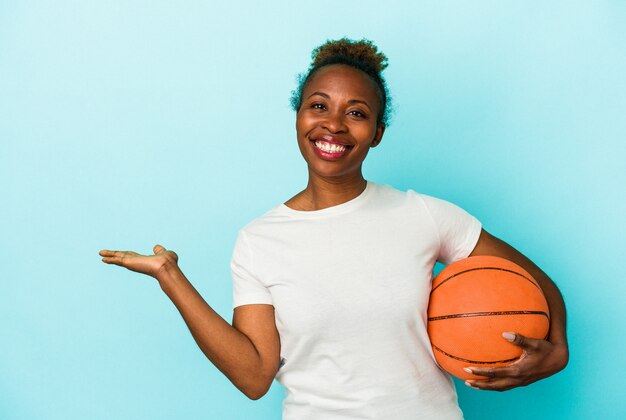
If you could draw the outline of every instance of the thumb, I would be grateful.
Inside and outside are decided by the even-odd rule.
[[[162,252],[166,250],[164,247],[158,244],[153,247],[153,251],[155,255]]]
[[[530,343],[528,342],[529,340],[525,337],[523,335],[512,332],[503,332],[502,335],[505,339],[515,345],[524,349],[528,349]]]

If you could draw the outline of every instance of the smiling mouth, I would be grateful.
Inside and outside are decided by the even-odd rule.
[[[330,161],[334,161],[340,159],[349,152],[353,145],[340,144],[333,142],[326,141],[320,138],[311,140],[315,152],[318,156],[324,160]]]
[[[314,143],[317,148],[327,153],[342,153],[346,151],[349,147],[344,145],[333,143],[328,142],[321,140],[314,140]]]

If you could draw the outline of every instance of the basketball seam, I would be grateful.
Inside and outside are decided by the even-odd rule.
[[[463,274],[473,271],[484,270],[495,270],[508,272],[519,276],[530,282],[534,286],[538,288],[543,294],[540,287],[534,281],[522,274],[512,270],[502,268],[494,267],[480,267],[478,268],[474,268],[462,271],[454,274],[444,280],[439,284],[432,289],[430,293],[432,295],[436,289],[442,286],[443,284],[452,279]]]
[[[428,321],[435,321],[448,319],[461,318],[466,318],[486,316],[516,315],[541,315],[545,316],[549,321],[550,319],[549,315],[543,311],[486,311],[484,312],[479,312],[456,314],[444,315],[432,317],[428,317]]]
[[[446,356],[456,360],[473,364],[485,364],[502,363],[506,363],[515,361],[519,359],[519,357],[509,359],[492,361],[481,361],[461,358],[446,352],[440,348],[432,344],[433,349],[445,355]]]

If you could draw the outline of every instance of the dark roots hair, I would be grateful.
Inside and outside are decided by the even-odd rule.
[[[342,38],[338,40],[329,40],[312,51],[312,62],[307,72],[299,74],[297,87],[292,93],[290,101],[293,110],[297,112],[301,108],[303,90],[314,74],[322,67],[333,64],[344,64],[357,69],[367,74],[376,83],[381,106],[377,119],[377,123],[389,124],[392,108],[390,95],[385,80],[382,75],[382,71],[388,66],[387,58],[370,40],[364,39],[357,41],[346,38]]]

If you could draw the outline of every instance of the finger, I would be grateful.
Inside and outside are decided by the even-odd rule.
[[[102,259],[103,262],[109,264],[122,265],[122,261],[124,260],[124,257],[121,252],[117,251],[113,251],[108,254],[105,255]]]
[[[524,348],[527,343],[527,338],[520,334],[519,334],[512,332],[503,332],[502,335],[506,340],[517,346]]]
[[[483,380],[469,380],[465,381],[465,385],[477,390],[498,391],[504,391],[520,386],[521,384],[509,378],[501,378],[503,379]]]
[[[154,246],[153,249],[154,254],[157,254],[166,250],[162,245],[157,244],[157,245]]]
[[[137,255],[135,252],[129,251],[116,251],[102,250],[99,255],[103,256],[102,261],[108,264],[124,265],[124,261],[127,257]]]
[[[104,263],[111,264],[118,264],[119,266],[119,261],[121,261],[121,251],[104,250],[100,250],[102,251],[99,251],[99,255],[103,257],[102,260]]]
[[[109,257],[122,257],[126,255],[136,255],[136,253],[132,251],[120,251],[106,250],[102,250],[98,252],[100,256]]]
[[[464,371],[473,375],[479,376],[487,378],[495,378],[497,373],[498,372],[493,369],[495,368],[487,368],[471,367],[467,367],[463,369]]]
[[[537,349],[541,344],[544,340],[529,338],[517,333],[511,332],[505,332],[501,334],[506,340],[519,347],[527,351],[531,352]]]
[[[122,260],[120,257],[112,256],[102,257],[102,262],[109,264],[121,265],[122,264]]]
[[[510,377],[514,377],[519,375],[519,367],[516,363],[520,360],[506,366],[489,368],[483,367],[468,367],[464,368],[464,371],[471,374],[491,379]]]

